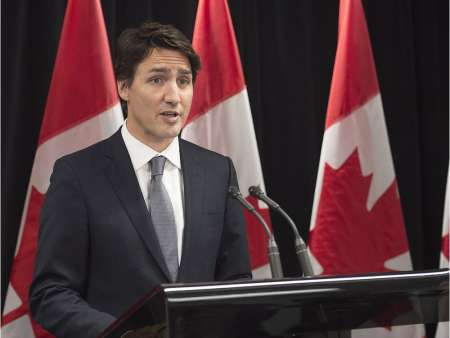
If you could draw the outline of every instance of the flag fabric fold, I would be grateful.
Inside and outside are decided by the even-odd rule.
[[[449,236],[450,214],[450,164],[449,164],[446,189],[443,220],[442,235],[441,242],[440,263],[439,268],[449,268]],[[449,322],[440,322],[437,327],[435,338],[450,338],[450,329]]]
[[[440,268],[449,268],[449,236],[450,214],[450,174],[450,164],[449,166],[447,178],[446,190],[444,206],[443,224],[442,233],[441,249],[440,262]]]
[[[326,122],[318,171],[310,229],[309,247],[316,273],[330,275],[403,270],[411,270],[412,266],[387,131],[371,45],[361,0],[340,0],[338,44],[327,111]],[[367,330],[354,330],[351,337],[424,337],[423,324],[403,327],[390,327]]]
[[[39,214],[44,197],[47,190],[54,162],[60,157],[88,146],[113,134],[124,121],[115,85],[115,80],[101,6],[99,0],[69,0],[67,6],[51,83],[26,197],[14,259],[2,319],[2,336],[6,338],[50,337],[52,336],[31,319],[28,304],[28,290],[32,280],[39,227]]]
[[[183,138],[209,149],[231,157],[235,165],[241,190],[244,197],[257,208],[270,225],[268,209],[247,194],[250,185],[260,185],[264,191],[264,182],[247,91],[231,17],[226,0],[209,1],[205,0],[199,0],[193,38],[193,44],[194,48],[201,58],[202,66],[195,83],[194,96],[190,115],[182,134]],[[245,210],[251,262],[254,278],[265,278],[270,277],[266,245],[267,238],[262,226]]]

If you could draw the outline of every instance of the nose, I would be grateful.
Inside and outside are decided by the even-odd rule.
[[[164,98],[165,102],[173,106],[176,106],[180,101],[180,89],[179,89],[177,84],[176,83],[168,82],[166,85],[166,89]]]

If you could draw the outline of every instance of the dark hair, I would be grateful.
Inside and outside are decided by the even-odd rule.
[[[187,57],[190,63],[193,79],[195,81],[196,75],[200,68],[200,59],[194,50],[190,42],[183,33],[171,25],[165,25],[155,22],[145,22],[138,28],[130,28],[123,31],[119,36],[118,41],[114,66],[116,77],[118,81],[124,81],[129,84],[132,82],[138,65],[145,59],[154,48],[159,48],[170,49],[178,51]]]

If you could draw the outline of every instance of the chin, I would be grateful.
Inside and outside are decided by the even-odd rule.
[[[174,128],[176,129],[172,129],[168,131],[166,135],[167,135],[168,138],[172,138],[176,137],[180,134],[181,130],[181,128]]]

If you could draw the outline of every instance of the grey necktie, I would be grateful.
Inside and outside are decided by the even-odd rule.
[[[149,190],[149,201],[151,217],[165,261],[173,281],[176,281],[178,270],[178,260],[177,237],[176,226],[173,209],[169,196],[163,184],[162,179],[166,158],[162,156],[157,156],[150,160],[151,174],[151,178]]]

